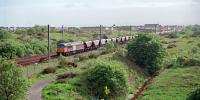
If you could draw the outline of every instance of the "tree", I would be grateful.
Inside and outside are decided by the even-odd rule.
[[[177,32],[172,32],[174,33],[170,33],[168,36],[168,38],[176,38],[180,37],[180,34]]]
[[[92,93],[96,96],[103,96],[104,97],[109,94],[106,93],[109,92],[107,90],[109,90],[110,94],[108,95],[113,96],[119,95],[126,94],[127,88],[127,82],[126,73],[124,73],[122,69],[119,68],[123,68],[121,66],[119,67],[105,63],[98,63],[94,68],[89,71],[86,78],[88,82],[87,82],[89,90],[92,90]],[[104,92],[106,91],[107,91],[108,92]],[[115,68],[116,67],[118,68]]]
[[[0,59],[0,64],[1,62],[0,67],[0,100],[22,100],[22,98],[24,97],[26,90],[27,92],[28,84],[26,80],[23,76],[22,72],[14,63],[14,62],[8,60],[2,59]]]
[[[6,39],[11,38],[12,34],[10,34],[10,33],[6,31],[0,30],[0,41],[2,39]]]
[[[7,41],[5,42],[0,44],[0,57],[11,59],[15,58],[16,57],[22,57],[24,54],[24,46],[21,44],[17,42],[13,41]]]
[[[147,69],[149,73],[150,74],[152,75],[162,67],[164,55],[165,55],[165,50],[161,44],[160,40],[159,39],[156,35],[148,34],[139,34],[137,38],[136,36],[136,39],[130,42],[127,47],[128,51],[128,56],[139,65],[142,67]]]
[[[200,100],[200,88],[194,91],[188,96],[187,100]]]

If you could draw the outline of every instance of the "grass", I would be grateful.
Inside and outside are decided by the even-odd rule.
[[[200,39],[199,37],[192,37],[184,38],[182,37],[174,39],[164,38],[166,37],[161,37],[162,42],[163,41],[165,41],[169,44],[165,44],[163,45],[167,48],[168,45],[171,44],[175,44],[176,46],[176,47],[169,49],[167,49],[167,51],[169,55],[168,57],[170,58],[174,56],[189,56],[194,57],[200,59],[200,47],[198,47],[198,46]],[[196,53],[192,53],[192,49],[197,49],[197,52]]]
[[[175,66],[169,69],[165,69],[160,75],[156,77],[154,82],[145,90],[139,99],[140,100],[186,100],[189,94],[196,89],[200,87],[200,66],[186,66],[182,67],[178,66]],[[181,57],[185,56],[188,58],[194,58],[200,60],[200,49],[198,46],[200,39],[199,37],[186,37],[186,39],[183,35],[182,37],[173,39],[165,38],[166,37],[161,37],[162,41],[165,41],[164,46],[166,47],[170,44],[175,44],[176,46],[177,47],[167,49],[168,55],[166,58],[167,58],[168,62],[165,63],[170,63],[170,60],[172,60],[177,57]],[[196,51],[194,53],[193,50],[195,47]]]
[[[190,93],[199,87],[200,87],[200,67],[198,66],[194,67],[182,68],[168,69],[167,69],[158,76],[152,84],[153,85],[149,86],[141,96],[142,97],[138,100],[186,100],[187,97],[189,93]]]
[[[54,75],[60,74],[67,71],[71,70],[71,68],[57,68],[56,73],[44,74],[41,73],[43,70],[44,69],[48,67],[48,62],[42,62],[44,63],[35,64],[23,67],[20,68],[24,71],[23,72],[24,76],[28,78],[31,83],[32,84],[37,81],[51,76],[56,76]],[[99,50],[100,51],[95,51],[87,52],[80,54],[72,55],[74,56],[65,57],[66,60],[70,62],[74,62],[76,60],[75,56],[78,55],[88,55],[93,52],[96,53],[101,51]],[[58,65],[58,59],[52,59],[49,64],[51,68],[52,67],[57,67]]]
[[[142,75],[132,68],[133,64],[125,64],[128,62],[124,62],[120,60],[114,59],[113,58],[114,53],[110,53],[105,55],[100,56],[96,59],[91,59],[83,61],[78,63],[78,68],[72,70],[78,74],[78,76],[72,79],[68,79],[67,82],[63,83],[59,83],[56,81],[49,84],[48,85],[43,91],[43,94],[44,100],[59,100],[65,100],[66,98],[70,100],[80,99],[81,100],[87,100],[94,99],[96,98],[91,95],[91,91],[87,89],[86,81],[85,78],[85,74],[87,74],[88,70],[92,68],[95,64],[95,63],[100,61],[104,62],[109,63],[120,65],[125,68],[128,73],[129,79],[129,89],[128,94],[130,94],[132,96],[141,82],[147,77],[143,75]],[[117,100],[121,100],[125,98],[123,97],[116,97],[113,99]]]
[[[28,65],[30,66],[21,67],[23,71],[24,76],[30,78],[35,76],[42,72],[44,68],[48,67],[48,62],[43,62],[43,63]],[[54,59],[50,61],[50,66],[52,66],[53,67],[58,65],[58,60],[56,59]]]

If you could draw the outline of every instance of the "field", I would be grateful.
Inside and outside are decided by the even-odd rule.
[[[115,64],[124,67],[129,74],[129,93],[127,94],[131,94],[128,96],[132,97],[133,93],[135,92],[137,88],[147,77],[144,73],[143,75],[142,72],[138,73],[140,72],[133,67],[133,66],[137,67],[139,66],[136,66],[132,63],[131,62],[127,63],[127,59],[126,62],[119,59],[117,58],[116,60],[116,53],[111,53],[109,54],[108,54],[100,56],[96,59],[90,59],[86,61],[80,62],[78,64],[79,67],[75,69],[73,69],[74,72],[78,74],[75,78],[66,80],[66,82],[62,83],[60,83],[56,81],[49,84],[43,91],[43,96],[45,100],[52,99],[54,99],[65,100],[66,96],[71,100],[78,99],[83,99],[85,100],[92,99],[96,98],[91,95],[90,94],[90,90],[88,90],[86,84],[85,79],[85,75],[87,72],[87,71],[91,69],[95,63],[103,61],[101,62],[103,62]],[[114,98],[119,100],[122,99],[127,98],[126,96],[124,97],[116,97]],[[121,59],[123,59],[122,57]]]
[[[172,39],[168,38],[165,37],[167,36],[162,36],[161,38],[166,48],[168,47],[167,51],[168,53],[167,59],[166,63],[167,63],[171,62],[171,66],[165,70],[161,71],[160,75],[155,78],[153,83],[145,90],[139,99],[140,100],[186,100],[189,94],[195,90],[200,87],[200,65],[193,65],[194,62],[190,61],[187,60],[190,59],[196,59],[198,62],[200,59],[200,49],[199,44],[200,38],[198,37],[191,37],[186,34],[187,35],[182,35],[181,37]],[[183,59],[183,60],[177,62],[174,60],[178,58]],[[174,44],[176,45],[172,48],[167,46]]]
[[[200,86],[200,68],[199,66],[195,66],[191,67],[189,66],[185,68],[179,68],[167,69],[163,72],[157,77],[156,77],[154,82],[149,86],[141,96],[139,100],[186,100],[189,94],[195,90]]]
[[[0,30],[0,42],[1,40],[0,47],[0,57],[5,57],[10,59],[14,59],[14,58],[26,56],[43,54],[47,54],[48,50],[47,49],[48,44],[47,41],[48,40],[47,27],[45,26],[37,26],[37,25],[29,29],[19,30],[17,30],[14,32]],[[55,29],[51,28],[50,35],[51,48],[51,52],[55,52],[56,50],[57,44],[61,42],[68,42],[85,41],[97,39],[99,39],[99,30],[87,30],[73,29],[65,30],[63,38],[63,41],[62,38],[62,34],[60,29]],[[108,38],[120,36],[129,34],[130,36],[130,32],[121,30],[117,31],[118,30],[113,31],[103,30],[102,34],[102,38]]]
[[[183,100],[187,98],[189,94],[200,86],[200,80],[199,73],[200,69],[199,66],[187,65],[182,64],[188,61],[188,59],[200,59],[199,37],[191,37],[187,34],[185,35],[181,35],[177,38],[168,38],[167,35],[161,36],[161,40],[164,46],[167,50],[167,55],[165,61],[166,66],[165,70],[162,70],[159,76],[154,79],[153,83],[149,85],[139,98],[139,100]],[[91,95],[91,91],[87,89],[85,78],[86,73],[92,68],[94,67],[95,63],[100,62],[112,63],[114,65],[116,64],[124,67],[128,73],[129,85],[128,95],[121,97],[115,97],[114,99],[120,100],[125,99],[129,99],[133,96],[137,89],[145,79],[147,79],[148,75],[145,70],[144,70],[131,61],[125,56],[122,55],[126,54],[126,50],[120,47],[117,51],[109,53],[109,54],[97,56],[99,57],[95,59],[89,59],[77,62],[78,68],[69,68],[59,69],[53,74],[45,74],[47,75],[40,74],[30,79],[32,83],[36,82],[38,80],[48,77],[61,74],[61,73],[74,72],[78,75],[72,79],[67,79],[63,82],[57,81],[52,82],[46,86],[43,90],[43,96],[44,100],[55,99],[64,100],[67,96],[70,100],[79,99],[85,99],[83,100],[95,99],[95,97]],[[76,55],[71,57],[67,57],[68,61],[73,61],[76,59]],[[177,61],[178,58],[182,58],[186,59],[181,63]],[[59,65],[57,60],[51,62],[55,66]],[[42,65],[36,65],[39,66],[46,66],[45,63]],[[33,70],[35,65],[32,65],[33,69]],[[91,53],[86,53],[86,55]],[[57,38],[56,36],[53,38]],[[174,45],[171,47],[169,46]]]
[[[118,45],[114,43],[110,43],[105,46],[94,51],[92,51],[67,57],[60,57],[56,59],[51,60],[49,65],[56,72],[44,73],[45,69],[49,70],[47,62],[36,64],[31,65],[24,67],[20,67],[23,71],[23,75],[27,78],[31,85],[33,85],[41,80],[55,76],[74,74],[73,78],[72,76],[62,79],[58,79],[50,83],[43,89],[42,94],[44,100],[65,100],[66,98],[72,100],[77,99],[84,100],[97,99],[97,96],[94,95],[93,91],[88,88],[88,81],[86,78],[89,72],[94,69],[97,63],[105,63],[111,66],[119,66],[115,68],[122,71],[127,82],[127,86],[128,88],[123,95],[110,95],[109,99],[118,100],[128,100],[133,97],[137,90],[146,79],[149,78],[148,70],[144,66],[140,66],[135,63],[135,59],[131,59],[128,55],[127,45]],[[176,32],[165,35],[159,36],[162,44],[166,50],[166,55],[164,60],[164,64],[161,70],[159,75],[155,77],[154,81],[150,84],[147,87],[138,98],[140,100],[186,100],[189,94],[200,87],[200,42],[200,38],[197,34],[195,37],[190,28],[180,32]],[[36,26],[31,29],[24,32],[23,31],[9,32],[0,31],[1,32],[0,37],[0,57],[5,57],[5,58],[14,60],[17,57],[21,57],[25,56],[42,54],[47,53],[47,35],[46,31],[42,29],[38,29],[38,26]],[[83,30],[75,29],[73,30],[69,30],[65,32],[64,37],[65,42],[82,41],[97,39],[99,38],[99,34],[98,30]],[[52,52],[54,52],[56,48],[56,44],[62,42],[62,35],[60,30],[52,30],[51,34],[51,38]],[[108,38],[131,34],[130,32],[121,30],[109,31],[104,30],[103,33],[103,38]],[[63,66],[61,62],[65,63]],[[146,52],[149,54],[152,52]]]

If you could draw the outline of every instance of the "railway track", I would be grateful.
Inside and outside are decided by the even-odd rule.
[[[30,64],[40,63],[48,60],[48,54],[44,54],[46,55],[42,55],[30,56],[26,57],[18,58],[14,61],[16,61],[16,64],[23,66],[32,65]],[[51,60],[52,59],[54,59],[59,57],[56,52],[52,53],[50,55]],[[89,50],[83,51],[86,52],[87,52],[95,50],[100,47],[97,47]],[[127,43],[125,42],[120,42],[117,44],[121,45]],[[82,52],[78,52],[80,53],[71,54],[73,55],[81,53],[84,53]],[[72,55],[68,55],[66,56],[70,56]]]
[[[42,55],[30,56],[26,57],[18,58],[15,60],[18,65],[25,66],[37,63],[42,63],[40,62],[48,61],[48,54],[44,54],[46,55]],[[51,59],[55,59],[59,57],[56,52],[55,53],[51,53],[50,56]],[[98,48],[93,48],[95,49],[91,49],[83,52],[76,53],[69,55],[66,56],[72,56],[73,55],[82,53],[92,51],[97,49]]]
[[[19,65],[25,66],[36,63],[40,63],[48,60],[48,54],[44,54],[46,55],[41,55],[31,56],[19,58],[16,59],[16,63]],[[55,53],[51,53],[50,56],[51,60],[52,59],[58,58],[58,55]]]

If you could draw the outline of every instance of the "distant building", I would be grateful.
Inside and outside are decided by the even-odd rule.
[[[3,30],[8,31],[9,27],[0,27],[0,30]]]
[[[159,30],[163,27],[161,25],[157,24],[146,24],[145,23],[144,28],[148,30],[152,30],[161,31]]]

